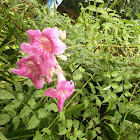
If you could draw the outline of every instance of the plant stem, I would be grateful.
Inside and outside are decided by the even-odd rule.
[[[125,46],[121,45],[123,46],[117,45],[110,45],[106,44],[108,45],[100,44],[97,46],[101,47],[105,47],[103,46],[108,47],[116,47],[120,48],[127,47],[137,47],[138,45],[129,46]],[[92,45],[82,45],[80,46],[76,46],[65,48],[67,49],[71,49],[81,47],[88,47]]]
[[[124,115],[123,123],[124,123],[129,109],[131,101],[136,90],[137,86],[138,85],[136,85],[133,91],[129,101],[128,106],[126,110],[125,117]]]
[[[135,85],[135,87],[130,98],[126,111],[123,121],[123,124],[125,122],[126,118],[130,105],[132,99],[137,87],[137,85]],[[118,137],[118,140],[120,140],[120,134]]]

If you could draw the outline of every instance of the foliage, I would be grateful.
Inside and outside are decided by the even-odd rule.
[[[140,112],[139,108],[140,104],[139,100],[140,73],[139,71],[140,67],[140,26],[138,20],[129,20],[121,19],[119,15],[115,11],[108,8],[104,10],[104,5],[102,0],[97,0],[97,3],[91,4],[84,8],[81,4],[81,11],[77,23],[71,24],[72,20],[66,15],[61,15],[55,11],[53,12],[47,9],[45,5],[40,5],[36,0],[26,1],[16,1],[12,0],[7,2],[2,2],[0,10],[1,10],[0,17],[1,21],[0,26],[1,37],[0,52],[1,53],[0,60],[0,80],[0,139],[25,140],[29,139],[38,140],[66,139],[75,140],[91,140],[95,139],[102,140],[110,139],[112,140],[116,139],[121,140],[126,139],[131,140],[140,138]],[[16,66],[16,62],[20,60],[25,54],[21,52],[19,48],[20,44],[27,41],[27,37],[26,30],[31,29],[38,29],[42,30],[48,27],[56,27],[67,31],[67,38],[65,42],[68,45],[65,53],[69,60],[60,63],[67,79],[73,79],[75,86],[75,92],[70,98],[66,100],[64,110],[60,113],[57,108],[56,101],[57,100],[44,96],[44,92],[49,88],[55,86],[56,76],[50,84],[45,84],[42,90],[37,90],[31,83],[29,79],[11,73],[11,69]]]

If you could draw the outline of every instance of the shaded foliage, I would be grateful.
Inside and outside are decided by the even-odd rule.
[[[0,16],[1,20],[0,27],[1,36],[0,41],[0,81],[0,138],[16,140],[26,139],[41,140],[64,139],[77,140],[75,139],[86,140],[90,140],[97,139],[101,140],[112,139],[126,139],[130,140],[135,139],[139,139],[140,121],[139,99],[140,73],[139,71],[140,67],[140,31],[139,20],[129,20],[123,19],[113,10],[104,8],[104,1],[98,0],[96,4],[92,3],[86,7],[81,5],[81,11],[77,21],[74,25],[70,23],[74,21],[65,14],[61,15],[55,11],[53,13],[45,7],[47,5],[40,5],[36,0],[26,1],[17,1],[11,0],[6,3],[2,3]],[[16,62],[26,55],[20,51],[20,43],[27,42],[27,38],[26,30],[31,29],[38,29],[42,30],[48,27],[56,27],[67,31],[67,38],[65,42],[67,44],[67,48],[65,54],[68,58],[68,60],[64,62],[60,62],[67,80],[72,79],[75,83],[75,92],[70,98],[66,100],[64,109],[61,113],[58,111],[55,99],[49,98],[44,96],[44,92],[49,88],[55,86],[56,76],[50,84],[45,84],[43,88],[37,91],[28,78],[19,76],[11,73],[11,69],[16,68]]]

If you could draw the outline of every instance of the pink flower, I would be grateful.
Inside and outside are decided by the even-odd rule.
[[[57,101],[57,105],[60,112],[62,111],[64,103],[67,98],[71,96],[74,91],[74,84],[72,80],[70,81],[62,81],[57,83],[57,90],[53,88],[48,89],[44,94],[46,96],[48,96],[52,98],[56,98],[58,99]]]
[[[39,89],[43,87],[44,83],[44,80],[40,77],[46,73],[42,72],[42,68],[40,67],[38,57],[32,56],[28,57],[30,58],[25,57],[23,58],[17,63],[18,69],[13,69],[12,72],[19,75],[26,77],[29,77],[34,85],[35,85],[35,87]]]
[[[64,81],[66,81],[65,76],[64,78],[63,72],[61,67],[58,63],[58,62],[55,63],[57,64],[53,67],[49,69],[49,71],[46,76],[45,80],[48,84],[49,83],[52,81],[53,74],[55,73],[57,76],[57,82]]]
[[[52,80],[53,75],[55,71],[54,67],[53,67],[49,69],[49,73],[46,75],[45,80],[47,83],[50,83]]]
[[[48,28],[44,29],[42,33],[41,34],[40,30],[29,30],[27,31],[29,38],[29,43],[31,44],[28,44],[24,42],[21,46],[22,51],[30,55],[39,55],[37,56],[41,57],[41,62],[43,62],[44,67],[50,68],[54,66],[55,66],[56,62],[54,55],[59,55],[63,53],[66,48],[66,46],[59,38],[59,33],[57,27],[53,27],[55,28]]]

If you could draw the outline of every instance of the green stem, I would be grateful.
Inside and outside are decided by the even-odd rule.
[[[127,114],[128,114],[128,112],[130,105],[132,99],[137,87],[137,85],[136,85],[133,91],[128,104],[125,115],[123,120],[123,124],[125,122]],[[118,140],[120,140],[120,134],[118,137]]]
[[[138,45],[129,46],[131,45],[128,46],[125,46],[121,45],[123,46],[117,45],[106,45],[100,44],[97,46],[101,47],[105,47],[103,46],[107,47],[111,46],[109,47],[116,47],[120,48],[127,47],[137,47]],[[81,47],[88,47],[92,45],[82,45],[80,46],[76,46],[65,48],[67,49],[71,49]]]
[[[123,123],[124,123],[129,109],[131,101],[136,90],[137,86],[138,85],[136,85],[133,91],[129,101],[128,106],[126,110],[125,117],[124,115]]]

